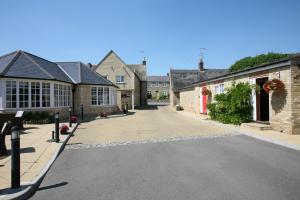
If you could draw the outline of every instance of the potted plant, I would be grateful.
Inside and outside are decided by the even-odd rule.
[[[211,91],[206,88],[203,88],[201,92],[202,95],[205,96],[209,96],[211,93]]]
[[[72,116],[71,117],[71,122],[73,123],[77,123],[78,121],[78,117],[74,115]]]
[[[104,111],[100,112],[100,117],[107,117],[108,113]]]
[[[273,79],[271,80],[270,80],[265,83],[264,82],[263,88],[266,93],[270,93],[268,92],[272,91],[280,90],[284,89],[284,84],[281,80],[277,79]]]
[[[60,133],[63,134],[67,134],[67,133],[69,129],[69,127],[67,125],[63,124],[60,128]]]

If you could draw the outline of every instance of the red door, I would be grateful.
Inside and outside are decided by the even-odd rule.
[[[207,114],[207,96],[206,95],[202,95],[202,106],[203,114]],[[203,87],[203,89],[206,89],[206,87]]]

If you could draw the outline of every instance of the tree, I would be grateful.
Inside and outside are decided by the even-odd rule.
[[[237,61],[232,65],[230,66],[229,71],[232,72],[233,72],[249,68],[254,67],[260,65],[269,63],[279,59],[287,58],[288,57],[292,55],[290,54],[288,54],[276,53],[271,52],[266,54],[262,54],[252,57],[246,57]]]

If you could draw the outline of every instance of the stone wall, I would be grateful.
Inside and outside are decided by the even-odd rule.
[[[291,119],[292,125],[292,130],[293,134],[300,134],[300,65],[299,61],[293,61],[291,69],[291,85],[292,97],[291,101],[292,109],[292,115]]]
[[[146,106],[147,104],[147,88],[148,90],[147,86],[147,82],[145,81],[141,81],[140,84],[141,91],[140,94],[141,92],[141,97],[140,102],[142,107]]]
[[[195,91],[193,87],[191,90],[187,90],[180,92],[180,106],[182,106],[183,107],[185,111],[195,112]]]

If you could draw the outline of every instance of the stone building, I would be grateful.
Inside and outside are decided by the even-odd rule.
[[[169,82],[170,84],[169,76],[148,76],[147,79],[147,86],[148,90],[147,93],[148,99],[156,99],[162,96],[167,97],[165,98],[169,99],[169,89],[170,91]]]
[[[171,106],[179,105],[180,103],[180,94],[179,90],[196,82],[197,82],[215,77],[228,73],[228,69],[205,69],[203,60],[201,59],[199,63],[198,69],[170,69],[170,102]]]
[[[96,73],[81,62],[61,63],[55,63],[29,53],[24,51],[19,50],[0,57],[0,114],[11,114],[15,113],[19,110],[28,111],[46,111],[51,114],[58,112],[60,113],[60,118],[67,118],[69,112],[69,108],[72,107],[75,114],[79,114],[80,105],[83,105],[84,111],[84,116],[96,116],[100,110],[111,112],[117,110],[116,101],[116,92],[117,86]],[[98,92],[96,97],[93,91],[95,87],[101,88],[104,93]],[[97,99],[97,104],[94,103],[94,98]]]
[[[254,89],[252,93],[253,121],[268,124],[272,129],[289,134],[300,134],[300,55],[296,53],[296,55],[270,63],[227,74],[221,76],[205,79],[180,89],[180,105],[186,110],[201,114],[207,114],[206,104],[214,100],[215,95],[222,93],[235,82],[248,82],[251,84],[256,84],[262,89],[257,93]],[[266,93],[262,88],[263,84],[272,79],[280,79],[284,85],[284,90],[277,91]],[[210,91],[212,95],[205,96],[200,92],[205,89]]]
[[[146,63],[145,59],[141,64],[126,64],[115,52],[111,50],[97,65],[93,66],[93,69],[98,73],[105,77],[113,83],[119,87],[117,94],[117,99],[118,99],[117,103],[120,109],[127,104],[129,108],[140,107],[144,107],[147,103],[147,76]]]

